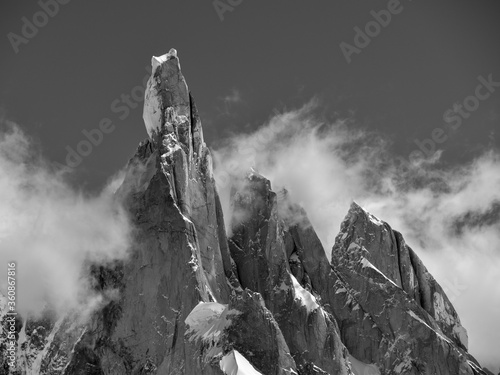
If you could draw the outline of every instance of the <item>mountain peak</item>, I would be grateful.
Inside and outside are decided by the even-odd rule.
[[[144,121],[150,139],[142,143],[127,168],[121,191],[134,228],[133,247],[129,258],[115,264],[92,265],[89,277],[99,293],[113,293],[116,297],[92,313],[87,323],[76,312],[65,316],[21,319],[16,325],[19,342],[18,368],[7,373],[54,375],[85,374],[182,374],[219,375],[237,374],[309,375],[316,374],[363,375],[397,374],[486,375],[477,362],[467,351],[467,334],[446,294],[398,232],[353,201],[333,248],[331,263],[304,209],[285,191],[274,192],[268,179],[253,169],[247,174],[247,181],[234,187],[231,196],[232,217],[230,238],[225,231],[225,220],[212,169],[211,153],[204,143],[200,117],[181,71],[176,49],[171,49],[167,54],[152,58],[152,73],[145,92]],[[5,324],[7,300],[0,295],[0,320]],[[0,375],[7,363],[0,354]],[[0,347],[6,348],[6,342],[0,338]]]
[[[181,71],[180,65],[176,50],[172,48],[169,52],[159,57],[152,56],[152,73],[147,83],[145,94],[143,117],[148,134],[151,139],[155,142],[155,135],[164,132],[164,127],[169,132],[174,132],[176,128],[183,124],[187,127],[187,121],[191,116],[191,102],[188,87]]]
[[[179,61],[177,55],[177,50],[173,48],[171,48],[168,53],[165,54],[159,57],[155,56],[152,57],[152,70],[153,74],[155,72],[157,67],[168,60],[173,59],[177,59],[177,63],[179,64]]]
[[[364,208],[359,204],[353,200],[351,204],[347,215],[344,221],[354,221],[359,218],[363,218],[368,221],[375,225],[379,226],[383,226],[384,222]]]

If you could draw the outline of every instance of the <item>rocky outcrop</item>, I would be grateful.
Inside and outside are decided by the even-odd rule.
[[[233,200],[233,212],[241,218],[232,229],[233,235],[230,240],[231,254],[235,262],[242,287],[259,292],[262,296],[266,306],[274,316],[284,336],[293,357],[301,373],[305,374],[314,373],[312,369],[316,367],[317,373],[347,374],[349,370],[347,363],[347,354],[338,334],[338,329],[332,316],[320,306],[309,285],[303,283],[304,277],[297,278],[292,274],[289,259],[293,256],[286,251],[284,231],[285,224],[278,214],[278,197],[271,189],[269,181],[259,175],[253,173],[248,176],[248,182],[243,189],[235,193]]]
[[[330,296],[338,295],[334,310],[337,314],[344,341],[353,356],[365,362],[378,364],[381,368],[408,373],[474,374],[477,363],[466,351],[467,336],[454,309],[442,289],[427,271],[416,255],[405,243],[401,235],[389,226],[353,203],[337,237],[332,253],[332,269],[337,279],[333,289],[328,292]],[[371,342],[370,348],[358,346],[359,337],[368,338]],[[354,314],[348,310],[357,310],[363,313],[363,318]]]
[[[435,320],[440,329],[460,348],[467,349],[467,333],[461,325],[457,313],[440,286],[430,274],[413,250],[407,246],[401,234],[393,229],[386,223],[381,221],[365,211],[354,202],[346,219],[342,225],[341,233],[338,237],[332,253],[332,259],[338,268],[343,261],[351,257],[351,261],[359,261],[354,254],[363,257],[362,261],[366,265],[371,264],[395,284],[398,288],[402,290]],[[366,250],[363,254],[348,250],[350,246],[362,248]]]
[[[127,207],[134,226],[134,239],[130,259],[105,265],[89,264],[87,270],[94,289],[106,298],[104,306],[84,320],[80,311],[64,316],[50,310],[41,318],[18,318],[16,333],[20,346],[17,369],[11,372],[2,356],[0,374],[184,374],[221,375],[225,374],[300,375],[325,374],[365,375],[388,374],[485,374],[478,364],[467,352],[467,337],[456,312],[442,289],[399,233],[355,204],[351,208],[336,239],[331,263],[304,210],[292,202],[286,191],[274,192],[266,178],[252,171],[232,194],[231,238],[226,237],[223,213],[215,185],[210,152],[204,141],[200,117],[181,70],[176,50],[171,50],[167,55],[152,58],[152,72],[145,95],[144,120],[149,136],[139,147],[127,166],[125,178],[115,197]],[[0,319],[5,319],[6,303],[0,298]]]
[[[268,296],[270,309],[276,311],[278,324],[281,311],[286,310],[286,303],[279,303],[280,299],[273,291],[272,285],[283,282],[283,275],[290,273],[309,294],[315,297],[315,301],[326,314],[330,314],[338,324],[338,330],[342,343],[348,348],[352,371],[357,372],[360,367],[365,374],[403,373],[408,374],[473,374],[482,372],[476,360],[467,353],[467,335],[453,307],[440,286],[428,272],[417,256],[405,243],[401,235],[354,203],[344,221],[332,252],[332,262],[328,261],[320,241],[302,209],[291,203],[286,192],[276,195],[271,191],[269,181],[252,173],[243,192],[235,195],[233,211],[248,219],[241,222],[233,229],[231,253],[238,267],[241,283],[260,292],[264,297]],[[288,316],[282,324],[287,342],[293,342],[297,331],[287,327],[286,322],[301,320]],[[308,360],[317,365],[320,361],[310,349]],[[281,206],[274,211],[287,213],[281,218],[272,215],[275,205]],[[283,253],[289,270],[282,272]],[[301,364],[301,359],[290,345],[292,355]],[[268,242],[272,244],[273,251],[266,251]],[[274,222],[278,222],[279,229],[275,231]],[[301,327],[301,332],[308,332],[307,327]],[[306,343],[309,348],[314,348],[314,344]],[[316,336],[314,343],[322,342]],[[327,373],[336,373],[330,367]],[[267,275],[259,279],[254,275]],[[272,267],[274,261],[280,266]]]

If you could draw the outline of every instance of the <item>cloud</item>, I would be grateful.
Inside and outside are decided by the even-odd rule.
[[[332,244],[352,199],[364,195],[367,189],[361,185],[369,182],[371,176],[365,175],[367,160],[376,161],[370,154],[376,152],[379,140],[363,132],[351,129],[347,120],[339,120],[334,126],[322,122],[313,115],[318,103],[312,101],[299,110],[274,115],[265,126],[254,133],[237,135],[227,140],[214,150],[215,174],[220,195],[224,208],[229,211],[229,195],[232,185],[243,177],[251,167],[271,180],[274,191],[287,188],[292,198],[306,208],[313,224],[325,245]],[[350,152],[354,148],[358,149],[360,155]],[[225,215],[229,229],[229,216]],[[373,145],[368,145],[371,137]]]
[[[131,239],[131,227],[126,212],[112,194],[119,183],[113,178],[101,194],[93,196],[86,195],[67,184],[60,170],[56,170],[43,160],[27,136],[18,126],[10,122],[3,122],[0,133],[0,263],[1,270],[0,291],[6,296],[7,262],[16,262],[17,276],[17,310],[24,314],[29,313],[37,315],[45,308],[50,307],[61,313],[71,309],[89,310],[110,298],[112,290],[100,295],[92,289],[84,266],[90,263],[107,264],[127,257]]]
[[[389,152],[390,140],[355,127],[352,119],[340,119],[332,124],[316,114],[322,110],[314,99],[301,108],[276,115],[254,133],[238,135],[220,142],[214,150],[215,174],[229,233],[231,212],[229,197],[233,183],[242,184],[243,178],[251,167],[271,180],[273,190],[287,189],[291,198],[305,209],[329,256],[336,235],[353,199],[403,233],[408,244],[414,248],[451,298],[469,332],[470,350],[483,364],[496,368],[500,367],[496,339],[490,332],[500,332],[500,284],[496,281],[500,257],[500,225],[496,213],[500,199],[500,158],[497,152],[489,151],[467,165],[445,168],[440,163],[441,150],[430,159],[413,161],[402,168],[398,158]]]

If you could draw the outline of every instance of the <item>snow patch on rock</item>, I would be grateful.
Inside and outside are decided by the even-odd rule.
[[[153,56],[151,61],[153,74],[160,65],[168,60],[172,58],[177,58],[177,50],[173,48],[171,48],[169,52],[163,55],[156,57],[158,56]]]
[[[374,215],[368,212],[367,210],[357,203],[353,201],[351,205],[350,211],[348,214],[349,217],[352,211],[360,210],[364,212],[369,220],[374,224],[378,226],[384,226],[384,222],[378,218]]]
[[[441,333],[431,327],[424,321],[413,312],[414,311],[409,310],[408,312],[410,316],[425,326],[432,331],[441,339],[446,342],[450,344],[452,344],[448,338],[447,338]]]
[[[226,375],[263,375],[258,371],[257,371],[247,359],[236,350],[232,350],[232,351],[225,355],[219,362],[220,368]]]
[[[296,298],[300,300],[302,304],[306,307],[308,312],[310,313],[315,310],[319,308],[319,304],[317,303],[316,299],[312,294],[302,287],[295,277],[292,274],[291,276],[294,288]]]
[[[144,103],[143,114],[143,118],[148,135],[153,141],[155,133],[160,131],[161,127],[162,111],[161,106],[161,102],[157,92],[155,79],[151,76],[148,81],[146,86]]]
[[[364,257],[361,260],[362,267],[365,268],[371,268],[373,269],[381,275],[387,280],[393,284],[394,286],[398,287],[395,283],[384,274],[369,261]]]
[[[234,309],[229,311],[226,305],[215,302],[200,302],[190,313],[185,320],[185,323],[188,327],[186,334],[190,341],[202,340],[207,346],[205,360],[208,361],[217,356],[222,354],[222,348],[220,344],[221,336],[225,328],[231,326],[231,317],[242,313]]]
[[[189,328],[188,333],[191,334],[191,340],[200,338],[204,340],[207,340],[219,337],[225,325],[220,326],[220,318],[227,306],[216,302],[200,302],[191,312],[185,320],[185,322]]]
[[[370,213],[367,212],[367,215],[370,221],[374,224],[378,226],[382,226],[384,225],[383,221],[378,218]]]

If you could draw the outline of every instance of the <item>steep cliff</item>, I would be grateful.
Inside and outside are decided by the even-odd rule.
[[[252,171],[232,194],[233,213],[239,217],[226,218],[232,225],[230,238],[226,237],[224,218],[213,175],[211,155],[204,141],[200,117],[181,71],[177,52],[172,49],[166,55],[152,58],[152,72],[145,95],[144,120],[149,138],[141,143],[128,165],[123,183],[116,193],[116,199],[124,203],[134,224],[134,241],[129,260],[104,265],[89,264],[87,271],[95,289],[110,297],[107,304],[83,321],[78,311],[64,316],[48,309],[42,319],[29,317],[17,320],[18,369],[9,369],[2,349],[0,374],[264,374],[346,374],[484,374],[479,365],[467,352],[467,334],[445,293],[398,232],[353,203],[334,245],[330,262],[304,211],[292,202],[286,191],[274,192],[266,178]],[[1,319],[5,320],[5,302],[0,301]]]

